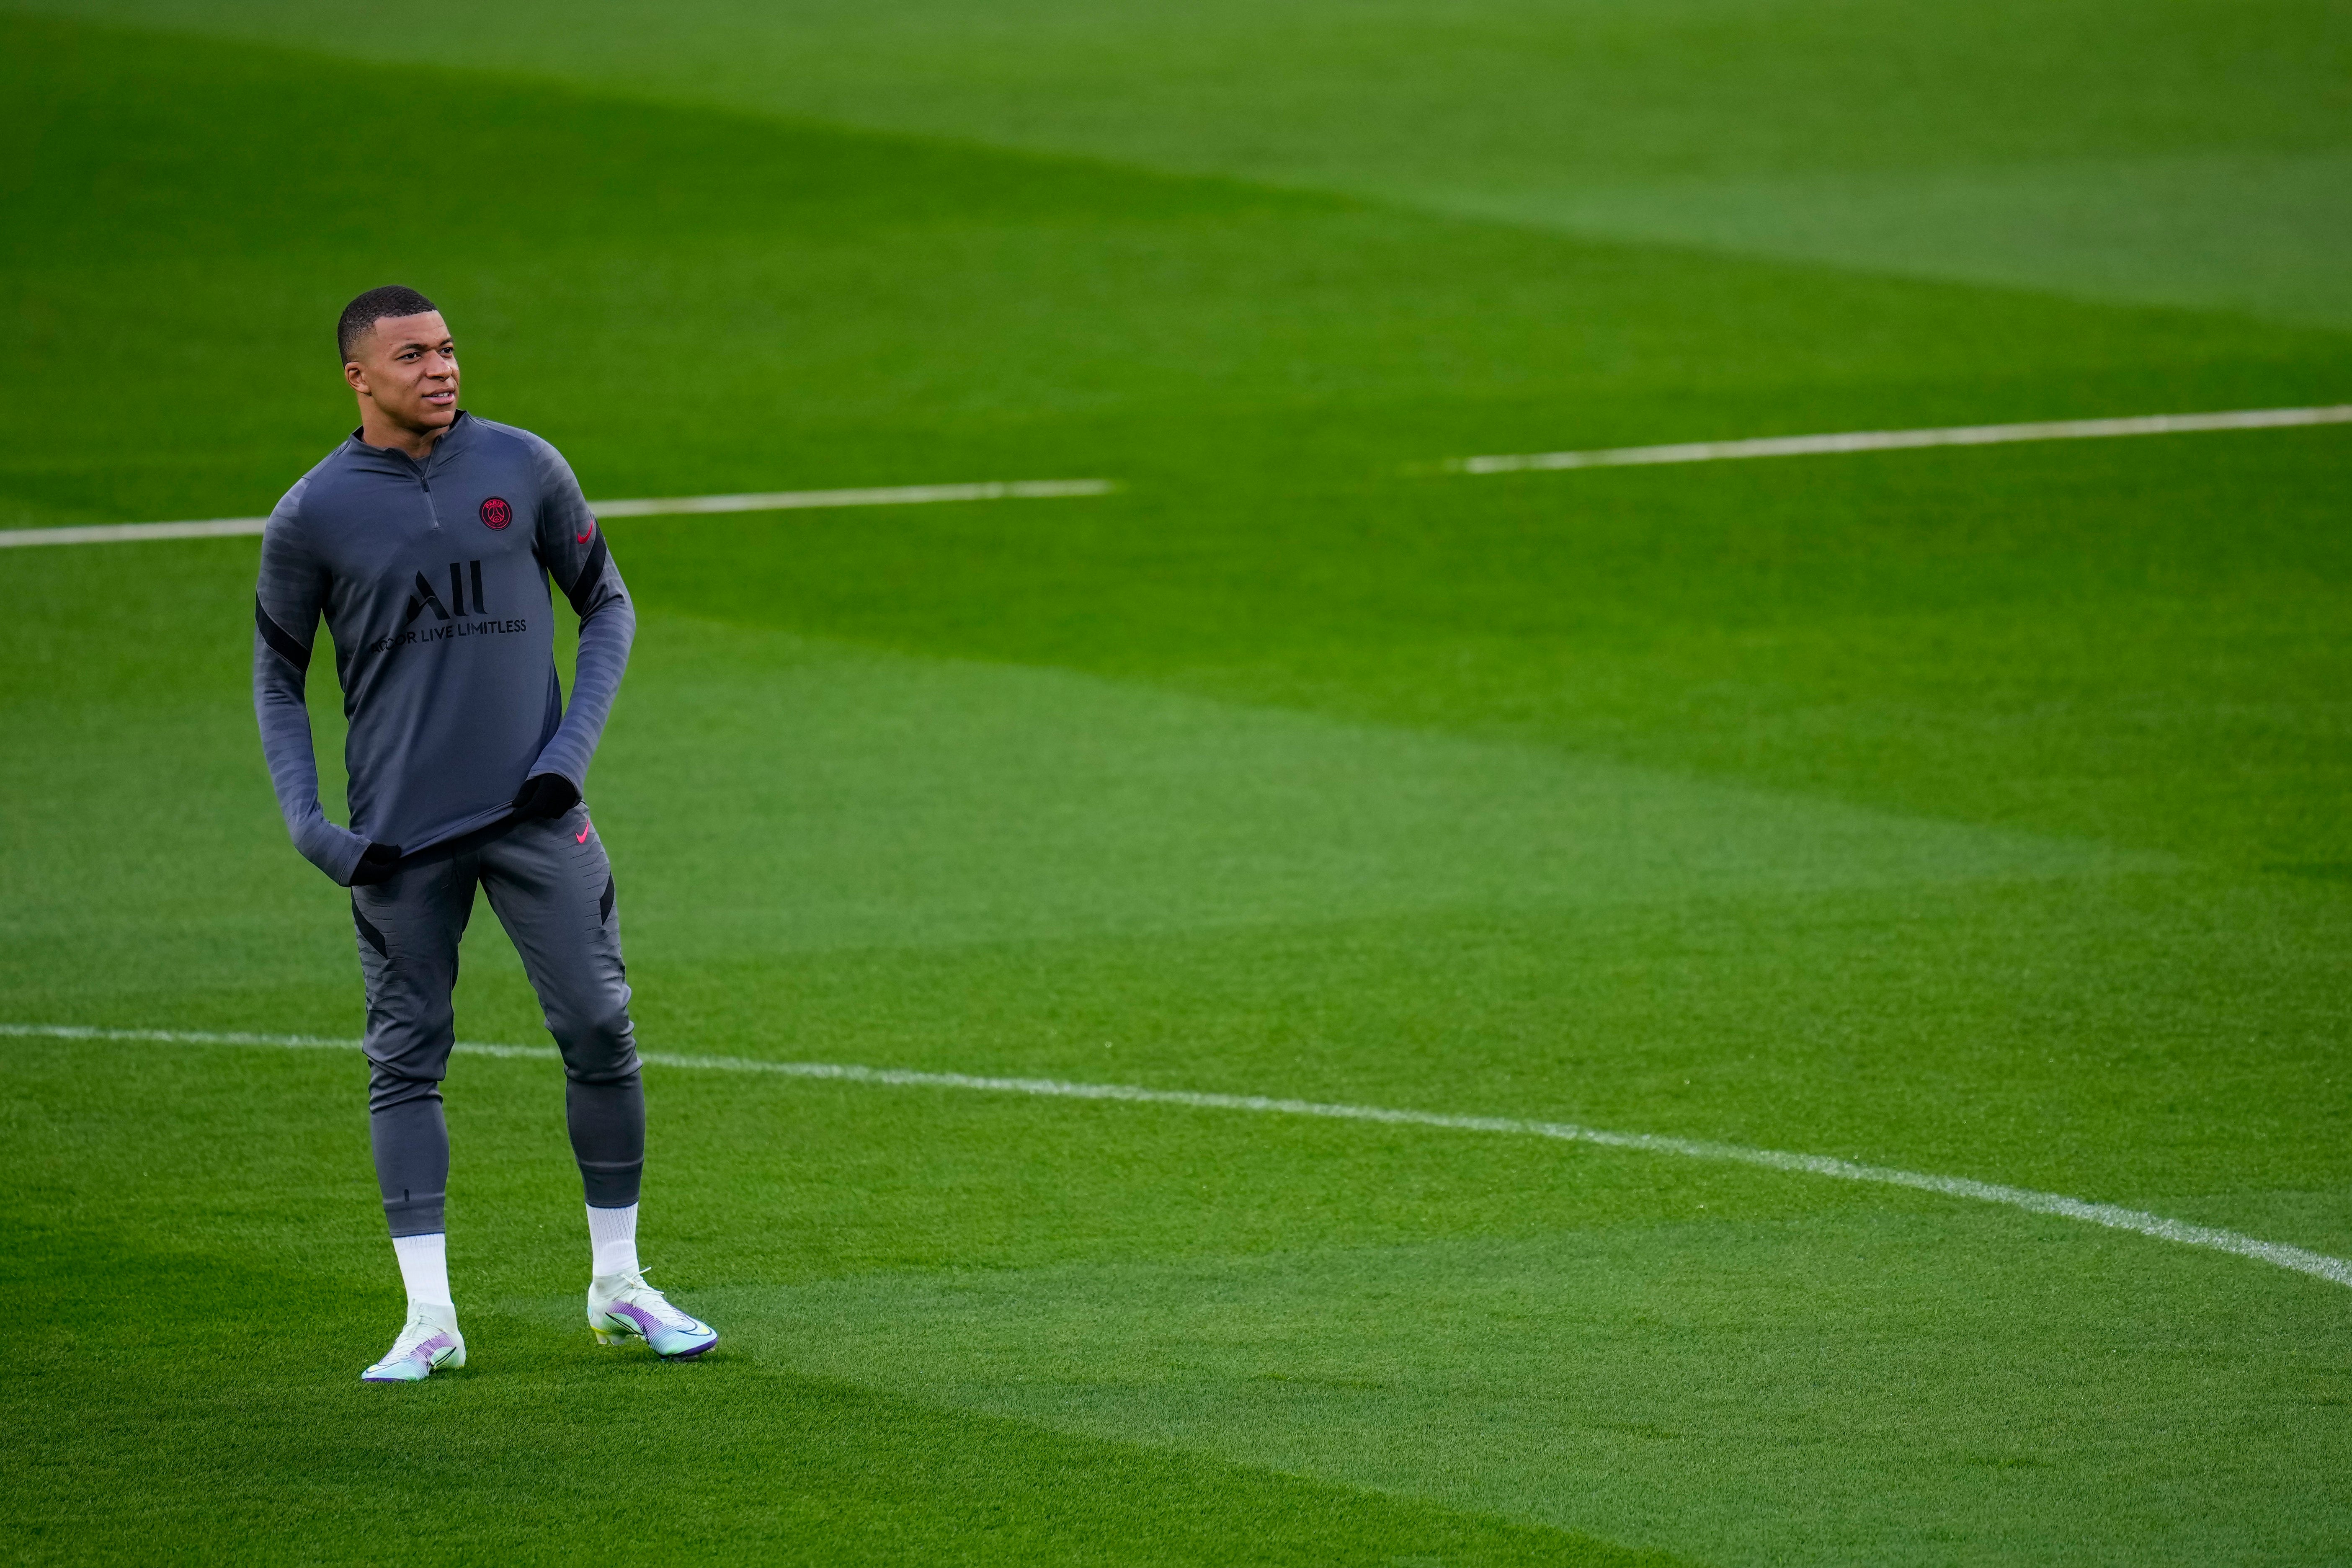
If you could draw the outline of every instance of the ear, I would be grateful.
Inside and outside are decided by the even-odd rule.
[[[357,361],[347,361],[342,368],[347,384],[356,394],[364,396],[369,395],[364,368]]]

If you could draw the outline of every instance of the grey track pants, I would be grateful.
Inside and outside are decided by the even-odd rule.
[[[636,1203],[643,1161],[645,1110],[609,861],[583,805],[558,819],[523,822],[423,854],[385,882],[351,889],[368,1012],[364,1048],[371,1066],[370,1104],[373,1154],[393,1236],[441,1232],[450,1161],[440,1089],[455,1038],[452,994],[458,973],[459,944],[480,886],[522,961],[565,1065],[567,1124],[590,1206],[620,1207]]]

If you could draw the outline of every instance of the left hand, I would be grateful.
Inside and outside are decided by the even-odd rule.
[[[568,779],[555,773],[540,773],[528,778],[512,803],[516,816],[526,820],[551,819],[562,816],[578,804],[581,798],[580,790]]]

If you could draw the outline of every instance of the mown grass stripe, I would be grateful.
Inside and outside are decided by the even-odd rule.
[[[778,1062],[733,1057],[644,1052],[647,1064],[693,1070],[726,1071],[898,1087],[942,1089],[1074,1100],[1151,1104],[1540,1137],[1901,1187],[2067,1218],[2181,1245],[2225,1252],[2352,1288],[2352,1262],[2284,1244],[2114,1205],[1962,1177],[1932,1174],[1822,1156],[1656,1134],[1617,1131],[1570,1123],[1437,1112],[1263,1096],[806,1062]],[[294,1035],[107,1028],[74,1026],[0,1024],[0,1037],[352,1050],[361,1048],[357,1040]],[[459,1041],[457,1053],[509,1058],[559,1059],[552,1047]]]

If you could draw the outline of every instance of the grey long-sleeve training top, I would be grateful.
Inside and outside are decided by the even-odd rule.
[[[356,432],[294,486],[272,512],[263,536],[254,642],[256,710],[276,793],[295,846],[332,879],[346,885],[369,842],[394,844],[411,854],[500,820],[527,777],[552,772],[582,787],[626,665],[635,618],[604,536],[562,456],[534,434],[462,413],[425,462],[362,442]],[[322,612],[332,637],[346,719],[351,830],[322,815],[304,688],[316,626]],[[551,576],[582,620],[575,688],[567,711],[553,660]]]

